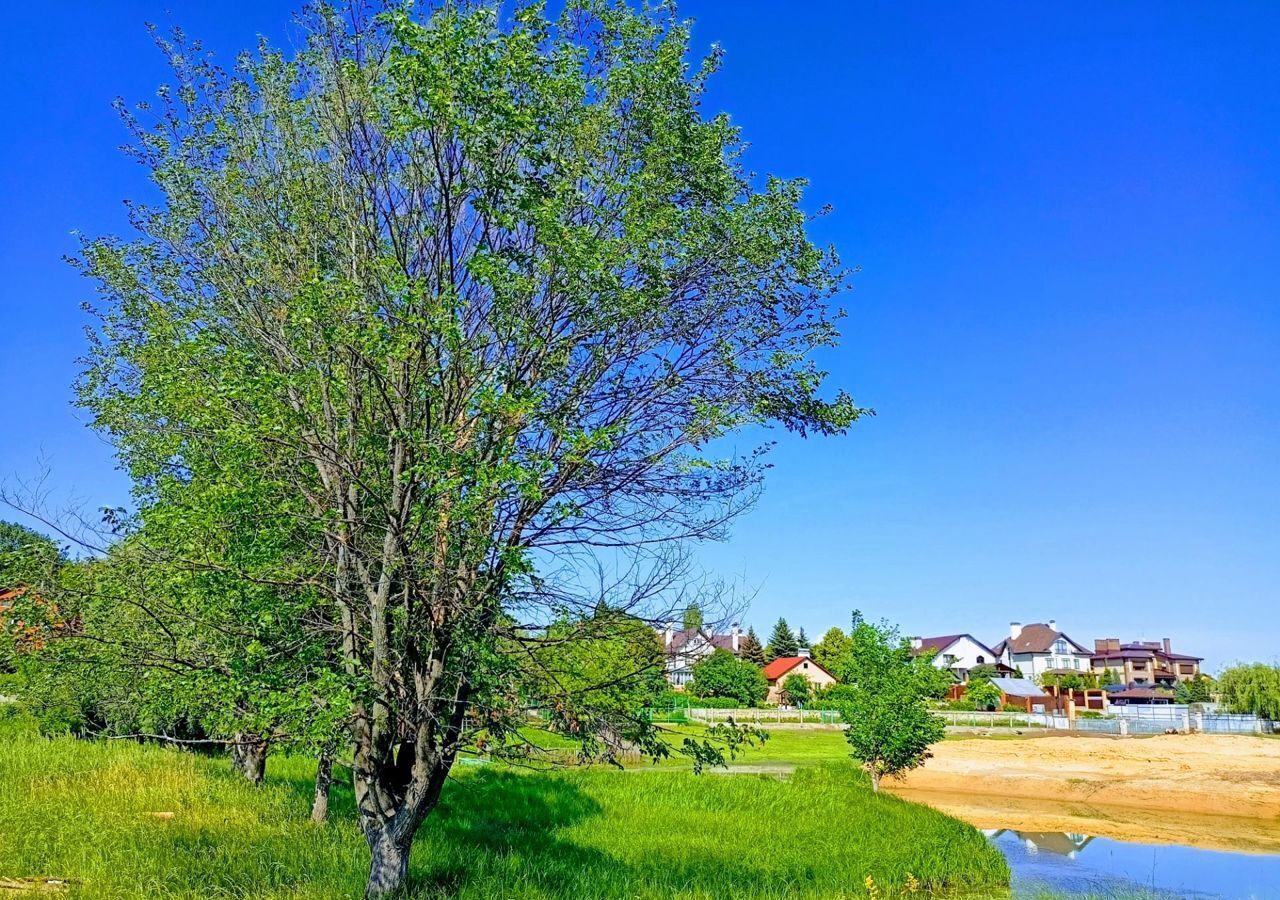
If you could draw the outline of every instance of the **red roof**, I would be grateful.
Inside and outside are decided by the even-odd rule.
[[[809,663],[830,676],[829,672],[810,657],[804,656],[797,656],[793,657],[780,657],[767,664],[763,669],[763,673],[768,681],[774,681],[780,678],[801,663]]]

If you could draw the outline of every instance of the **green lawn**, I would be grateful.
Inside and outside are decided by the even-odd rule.
[[[866,878],[871,876],[881,896],[899,896],[911,872],[923,889],[962,886],[983,896],[997,895],[1009,876],[1004,860],[975,829],[929,809],[869,791],[864,777],[847,763],[801,769],[788,779],[749,775],[714,777],[667,770],[520,772],[497,766],[460,766],[439,810],[422,830],[412,861],[413,897],[512,898],[700,898],[867,897]],[[307,820],[312,764],[303,758],[272,758],[266,786],[256,789],[230,774],[224,761],[169,749],[125,743],[45,740],[10,726],[0,738],[0,880],[51,877],[73,880],[71,895],[98,898],[346,898],[360,895],[367,852],[354,822],[349,790],[339,789],[333,801],[334,822],[318,827]],[[817,732],[780,734],[770,759],[805,763],[829,751],[806,745]]]

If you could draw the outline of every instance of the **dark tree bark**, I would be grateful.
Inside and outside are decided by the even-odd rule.
[[[321,754],[318,760],[313,803],[310,819],[316,823],[323,823],[327,820],[329,805],[329,797],[333,779],[332,774],[333,759],[331,753],[327,751]]]
[[[366,890],[366,898],[379,898],[391,895],[402,886],[407,877],[411,842],[411,836],[406,840],[399,840],[393,837],[388,830],[369,835],[368,840],[371,852],[371,865]]]
[[[234,743],[231,750],[233,768],[253,784],[258,785],[264,781],[266,762],[269,750],[269,743],[253,735],[239,734],[234,737]]]

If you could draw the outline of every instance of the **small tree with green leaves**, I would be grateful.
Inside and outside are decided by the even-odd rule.
[[[1110,686],[1117,685],[1121,683],[1119,676],[1113,668],[1107,667],[1102,672],[1100,678],[1100,684],[1104,686]]]
[[[930,712],[928,700],[937,695],[940,679],[947,677],[933,666],[927,657],[913,655],[910,645],[895,629],[862,621],[856,625],[851,638],[851,648],[835,674],[845,683],[840,708],[846,724],[845,736],[853,758],[861,763],[870,775],[873,790],[878,791],[882,777],[892,777],[922,764],[931,756],[930,747],[942,738],[945,730],[942,719]]]
[[[989,680],[980,680],[976,681],[970,680],[963,697],[974,705],[974,709],[985,710],[995,710],[1000,704],[1002,695],[999,689]]]
[[[714,653],[695,664],[692,671],[694,677],[688,689],[694,696],[731,698],[748,707],[757,705],[763,701],[768,691],[768,684],[761,670],[750,663],[735,656],[727,650],[717,649]]]
[[[809,704],[813,691],[813,685],[804,675],[797,673],[792,673],[785,678],[781,690],[781,698],[784,703],[794,706],[801,707]]]
[[[793,657],[798,654],[799,645],[794,634],[784,618],[780,618],[775,625],[769,639],[766,649],[766,657],[768,661],[780,658]]]

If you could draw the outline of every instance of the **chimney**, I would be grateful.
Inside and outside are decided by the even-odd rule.
[[[1163,646],[1163,652],[1167,655],[1171,653],[1171,642],[1170,638],[1166,637],[1162,640]]]
[[[1050,619],[1047,624],[1049,629],[1055,632],[1058,632],[1057,624],[1055,619]]]
[[[797,655],[802,658],[810,658],[810,648],[798,648]]]
[[[1095,653],[1098,654],[1105,653],[1108,649],[1108,639],[1095,639],[1094,643],[1095,645]]]
[[[731,640],[732,652],[735,654],[739,653],[740,649],[740,627],[739,623],[733,623],[731,627]]]
[[[922,647],[922,639],[919,635],[911,638],[911,648],[914,650],[920,650]]]
[[[666,623],[664,634],[664,645],[669,647],[672,642],[674,634],[674,622],[669,622]]]
[[[1010,640],[1017,640],[1020,636],[1022,631],[1022,627],[1021,623],[1015,622],[1010,622]]]

